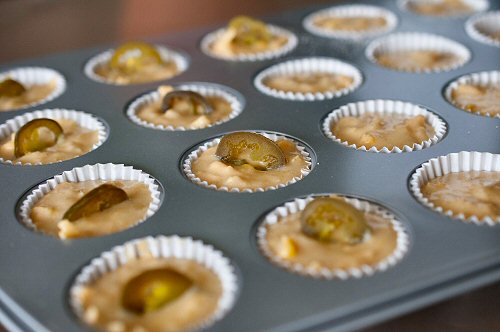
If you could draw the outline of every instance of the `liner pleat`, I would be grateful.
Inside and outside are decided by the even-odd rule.
[[[303,19],[303,26],[308,32],[322,37],[344,39],[357,40],[365,38],[370,38],[387,33],[395,29],[398,23],[398,19],[394,13],[381,7],[368,5],[345,5],[341,6],[335,6],[311,13]],[[366,17],[370,18],[375,17],[381,17],[385,19],[387,24],[385,26],[376,28],[359,31],[349,30],[335,30],[321,27],[315,24],[317,20],[332,17]]]
[[[23,125],[32,120],[41,118],[62,119],[75,121],[80,126],[89,130],[98,130],[98,141],[93,146],[91,150],[94,150],[104,143],[108,136],[108,130],[102,121],[93,115],[80,111],[61,109],[45,109],[23,114],[15,117],[5,122],[4,124],[0,125],[0,142],[8,138],[14,133],[18,131]],[[0,163],[18,165],[34,165],[29,163],[14,162],[11,160],[7,160],[0,157]],[[43,163],[36,163],[35,165],[40,165]]]
[[[426,51],[447,52],[455,54],[460,59],[446,66],[411,70],[388,68],[393,70],[417,73],[434,73],[448,71],[459,68],[465,64],[470,60],[471,56],[469,49],[457,42],[441,36],[433,34],[416,32],[404,32],[400,33],[396,33],[376,39],[367,46],[365,53],[366,57],[375,64],[379,64],[375,55],[394,52],[409,51]]]
[[[156,90],[150,92],[139,97],[132,102],[127,109],[126,114],[133,122],[143,127],[167,131],[181,131],[202,129],[221,124],[235,118],[242,112],[244,104],[242,100],[234,93],[232,93],[230,88],[220,85],[212,83],[207,84],[201,83],[186,83],[184,84],[174,85],[175,89],[193,91],[198,93],[206,97],[219,97],[224,99],[230,104],[232,111],[228,117],[217,122],[213,123],[206,127],[193,129],[184,127],[183,126],[175,127],[171,125],[167,126],[151,123],[142,119],[137,116],[137,112],[144,107],[158,102],[161,98],[161,94]]]
[[[84,72],[86,76],[93,80],[98,82],[103,83],[114,85],[119,85],[138,84],[140,83],[119,83],[96,74],[94,69],[103,64],[108,63],[111,59],[115,50],[113,49],[109,49],[93,57],[85,63]],[[173,76],[167,79],[180,75],[182,72],[186,71],[189,65],[189,61],[186,56],[179,52],[169,48],[159,45],[154,45],[159,53],[162,60],[166,62],[171,61],[175,62],[177,69],[177,73]],[[142,82],[145,84],[150,82]]]
[[[459,106],[455,104],[452,97],[452,93],[455,89],[461,85],[468,84],[482,86],[488,86],[500,83],[500,71],[483,71],[485,72],[480,72],[464,75],[460,77],[452,82],[447,86],[444,94],[448,102],[458,108],[464,110]],[[495,115],[487,113],[482,115],[480,112],[473,112],[466,110],[463,111],[479,115],[500,118],[500,114]]]
[[[66,171],[40,184],[28,194],[20,206],[19,211],[20,221],[31,230],[38,231],[30,216],[31,212],[34,207],[43,197],[56,188],[59,184],[67,182],[74,183],[96,180],[112,181],[123,180],[137,181],[145,184],[148,188],[151,195],[151,201],[146,212],[145,217],[137,222],[137,225],[150,217],[159,209],[161,202],[161,191],[155,179],[148,174],[131,166],[126,166],[122,164],[109,164],[101,164],[89,165],[74,168],[70,171]]]
[[[428,3],[436,3],[436,0],[398,0],[398,5],[403,11],[407,11],[415,14],[429,17],[442,18],[448,17],[449,18],[454,18],[467,16],[471,15],[475,12],[485,11],[489,8],[489,4],[488,0],[463,0],[463,2],[471,8],[473,12],[464,13],[460,13],[453,15],[454,14],[442,15],[426,15],[415,12],[410,8],[410,4],[414,4],[421,3],[423,4]]]
[[[282,205],[277,207],[264,217],[256,232],[257,243],[262,254],[274,264],[293,273],[309,277],[327,279],[339,279],[360,278],[372,275],[377,272],[381,272],[398,263],[405,256],[409,249],[410,243],[410,236],[407,228],[395,215],[385,208],[379,205],[365,200],[347,197],[343,197],[348,203],[352,204],[355,208],[365,212],[369,212],[389,220],[394,230],[397,234],[397,244],[393,253],[376,264],[370,265],[366,264],[355,268],[347,269],[331,269],[327,268],[317,269],[309,268],[299,263],[295,263],[282,258],[275,255],[268,246],[266,237],[267,233],[266,227],[280,222],[284,218],[289,215],[303,211],[307,204],[317,197],[312,195],[305,198],[297,198]]]
[[[258,90],[265,94],[278,98],[299,101],[312,101],[325,100],[339,97],[355,91],[362,83],[363,79],[361,72],[355,67],[349,64],[333,58],[319,57],[311,57],[295,60],[290,60],[272,66],[260,72],[254,79],[254,84]],[[299,74],[305,73],[327,73],[347,75],[353,78],[352,84],[348,87],[340,90],[323,92],[307,93],[284,91],[271,88],[264,84],[265,79],[272,76]]]
[[[500,11],[493,11],[489,12],[478,14],[470,18],[466,23],[465,27],[467,32],[470,37],[480,42],[493,46],[500,47],[500,41],[493,38],[484,33],[484,31],[489,32],[500,32]]]
[[[223,253],[212,246],[205,244],[201,241],[192,239],[191,237],[167,236],[160,235],[155,237],[149,237],[133,240],[117,246],[95,258],[86,266],[82,268],[80,272],[76,277],[69,291],[69,300],[71,308],[82,321],[84,314],[82,304],[78,301],[78,296],[82,289],[94,282],[104,275],[128,263],[145,258],[173,258],[193,260],[214,272],[220,280],[222,287],[222,293],[215,312],[210,318],[200,323],[196,330],[204,328],[223,318],[231,309],[236,301],[239,288],[238,277],[229,259],[225,257]]]
[[[63,75],[57,71],[53,69],[41,67],[20,67],[0,73],[0,81],[3,81],[4,79],[11,78],[19,82],[28,88],[34,85],[41,85],[54,83],[55,85],[54,89],[47,97],[20,107],[13,109],[11,111],[25,109],[46,103],[58,97],[64,93],[66,89],[66,81]]]
[[[481,219],[475,216],[467,218],[462,214],[457,214],[450,210],[445,210],[441,207],[434,204],[423,195],[421,191],[421,187],[431,180],[438,177],[453,173],[475,171],[500,172],[500,155],[496,154],[481,152],[473,152],[464,151],[457,153],[453,153],[435,158],[431,159],[427,162],[421,165],[412,175],[409,182],[411,191],[414,196],[420,203],[429,208],[444,215],[469,223],[480,225],[486,224],[492,226],[500,223],[500,217],[495,219],[488,217]]]
[[[183,162],[183,170],[187,178],[192,182],[203,187],[220,191],[233,192],[242,192],[246,193],[255,192],[263,192],[269,190],[275,190],[297,182],[310,173],[312,169],[311,157],[305,147],[298,142],[288,137],[281,135],[263,132],[255,132],[275,141],[282,139],[288,140],[295,143],[298,150],[306,162],[307,166],[301,170],[301,175],[296,177],[285,183],[280,184],[263,188],[251,189],[243,189],[223,187],[218,187],[214,184],[211,184],[197,177],[192,170],[192,164],[201,154],[209,149],[218,145],[223,136],[217,138],[204,143],[190,153]]]
[[[359,150],[380,153],[398,153],[416,151],[426,148],[440,141],[445,135],[447,130],[445,122],[438,116],[422,107],[411,103],[392,100],[369,100],[360,102],[352,103],[343,106],[329,113],[322,125],[323,131],[328,138],[345,146]],[[368,149],[364,146],[358,146],[342,140],[336,137],[332,130],[333,125],[342,118],[347,117],[358,117],[366,113],[395,114],[410,117],[421,115],[426,118],[426,122],[432,126],[436,134],[427,140],[419,143],[415,143],[411,146],[406,145],[401,148],[396,146],[391,149],[384,147],[381,150],[376,147],[372,147]]]
[[[221,28],[208,34],[202,39],[200,47],[203,52],[207,55],[218,59],[230,61],[246,61],[250,62],[266,60],[282,56],[292,51],[298,44],[298,39],[296,35],[288,30],[274,25],[266,24],[271,34],[281,36],[287,38],[287,43],[278,49],[255,53],[243,53],[230,56],[222,55],[212,52],[211,45],[225,33],[226,28]]]

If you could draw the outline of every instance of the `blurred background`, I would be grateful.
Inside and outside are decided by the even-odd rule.
[[[244,1],[222,0],[26,0],[0,0],[0,42],[2,46],[0,53],[0,63],[105,44],[137,40],[147,37],[153,37],[206,26],[224,25],[231,17],[240,14],[255,16],[271,14],[315,4],[331,5],[337,1],[315,0],[262,0]],[[500,331],[500,322],[497,311],[497,300],[500,296],[500,284],[495,284],[365,330],[362,332],[405,331]],[[377,1],[368,0],[365,2],[376,4]],[[0,325],[0,332],[5,331]]]
[[[336,1],[316,0],[269,0],[245,1],[223,0],[47,0],[0,0],[0,40],[4,46],[0,52],[0,63],[21,58],[33,57],[58,52],[78,49],[107,43],[127,41],[173,33],[179,31],[227,22],[233,16],[243,13],[256,16],[276,13],[283,10],[303,7],[309,4],[328,4]]]

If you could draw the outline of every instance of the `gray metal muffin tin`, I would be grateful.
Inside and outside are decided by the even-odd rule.
[[[500,279],[500,228],[471,225],[445,217],[419,204],[407,190],[408,178],[415,168],[431,158],[462,150],[500,153],[500,120],[471,114],[456,109],[443,98],[442,91],[450,80],[467,73],[498,69],[500,65],[500,49],[469,39],[464,30],[465,18],[432,18],[401,11],[391,0],[377,3],[395,12],[400,20],[396,31],[426,31],[442,35],[460,42],[472,51],[472,61],[453,71],[435,74],[415,74],[393,71],[372,64],[364,55],[365,44],[330,40],[310,35],[301,26],[302,18],[321,7],[283,13],[265,20],[295,31],[300,39],[299,47],[287,56],[273,60],[247,63],[227,62],[207,57],[199,50],[199,41],[211,28],[165,36],[153,41],[187,51],[190,57],[190,65],[187,71],[171,80],[140,85],[116,86],[93,82],[82,73],[83,64],[92,56],[104,50],[107,46],[54,55],[2,65],[0,70],[29,65],[46,66],[60,71],[67,78],[67,90],[62,96],[41,106],[20,111],[0,113],[1,123],[17,115],[37,109],[60,107],[85,111],[103,118],[110,127],[109,139],[96,150],[75,159],[45,166],[19,166],[1,165],[0,256],[0,319],[11,331],[83,331],[89,329],[75,317],[68,305],[68,289],[76,273],[94,257],[114,246],[132,239],[158,234],[192,236],[218,248],[231,258],[241,273],[241,293],[232,311],[208,330],[213,331],[284,331],[353,330],[387,319]],[[255,226],[265,212],[294,197],[323,192],[334,192],[370,198],[395,211],[412,229],[412,247],[404,260],[387,271],[359,279],[324,281],[295,275],[273,265],[260,254],[255,242]],[[16,220],[16,204],[26,191],[49,177],[78,166],[110,162],[131,165],[156,177],[166,190],[163,204],[155,215],[140,225],[114,235],[65,242],[28,230]],[[297,183],[281,189],[251,194],[222,192],[206,189],[189,182],[180,170],[181,158],[190,148],[209,138],[226,132],[246,129],[255,129],[281,132],[298,138],[313,147],[318,162],[310,174]],[[326,138],[320,128],[321,121],[331,110],[347,103],[368,99],[396,99],[420,104],[440,115],[448,124],[448,133],[441,142],[424,150],[399,154],[370,153],[347,148]],[[172,132],[148,129],[134,124],[123,114],[127,104],[141,93],[152,90],[160,83],[178,83],[192,81],[216,82],[237,89],[247,100],[242,115],[226,123],[203,130]],[[320,102],[297,102],[277,99],[261,94],[253,85],[253,77],[262,69],[286,59],[311,55],[330,56],[352,63],[362,71],[365,81],[357,91],[339,98]],[[499,9],[499,3],[490,0],[490,9]]]

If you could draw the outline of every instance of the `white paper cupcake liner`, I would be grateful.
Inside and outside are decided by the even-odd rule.
[[[299,101],[315,101],[336,98],[347,94],[353,91],[359,87],[363,80],[361,72],[355,67],[349,64],[333,58],[321,57],[312,57],[286,61],[272,66],[260,72],[254,79],[254,84],[258,90],[265,94],[278,98]],[[287,75],[303,73],[309,73],[307,72],[316,73],[314,72],[340,74],[353,77],[353,83],[347,88],[335,91],[320,92],[312,93],[307,93],[284,91],[271,88],[264,84],[265,79],[272,76]]]
[[[410,246],[410,237],[408,229],[398,220],[396,216],[384,207],[366,200],[347,197],[339,195],[356,208],[362,211],[371,213],[389,220],[393,228],[397,234],[397,243],[394,252],[389,256],[375,264],[371,265],[365,264],[356,268],[344,269],[332,269],[326,268],[316,269],[310,268],[299,263],[295,263],[275,255],[268,246],[266,237],[267,233],[266,227],[280,222],[286,216],[302,211],[310,201],[317,197],[328,196],[326,195],[312,195],[305,198],[297,198],[282,205],[276,208],[266,215],[261,223],[258,227],[256,233],[257,243],[262,254],[273,263],[280,267],[297,274],[309,277],[327,279],[340,279],[359,278],[372,275],[377,272],[382,272],[401,261],[408,251]]]
[[[444,215],[469,223],[480,225],[486,224],[492,226],[500,223],[500,218],[495,219],[488,217],[480,219],[476,216],[467,218],[462,214],[457,214],[450,210],[445,210],[441,207],[436,205],[427,199],[421,192],[421,187],[431,180],[438,177],[453,173],[475,171],[479,171],[500,172],[500,155],[491,153],[462,151],[458,153],[452,153],[447,155],[434,158],[423,164],[413,173],[410,179],[410,189],[414,196],[420,203],[429,208]]]
[[[232,308],[237,298],[239,287],[238,277],[229,259],[211,245],[204,244],[201,240],[194,240],[190,237],[168,236],[161,235],[156,237],[149,237],[133,240],[117,246],[95,258],[80,271],[69,291],[69,301],[71,308],[82,321],[84,321],[84,311],[78,296],[82,290],[106,274],[130,262],[152,257],[160,259],[165,258],[174,258],[191,260],[209,269],[216,274],[220,281],[222,288],[222,293],[215,312],[210,318],[200,323],[194,330],[206,328],[224,317]]]
[[[115,50],[114,49],[110,49],[93,57],[85,63],[84,72],[90,79],[99,82],[114,85],[120,85],[141,84],[143,83],[119,83],[96,74],[95,72],[95,68],[103,64],[108,63],[111,59]],[[175,76],[179,75],[187,69],[189,65],[189,61],[187,57],[179,51],[174,50],[160,45],[154,45],[159,53],[163,61],[174,61],[177,67],[177,72],[174,76],[167,78],[169,79]],[[149,82],[143,82],[146,83],[151,83]]]
[[[132,122],[141,126],[154,129],[168,131],[178,131],[195,130],[207,128],[223,123],[235,118],[242,112],[244,105],[242,98],[239,93],[228,87],[222,85],[211,83],[196,82],[192,83],[177,84],[173,85],[175,89],[181,90],[194,91],[206,97],[219,97],[225,100],[230,104],[232,111],[228,117],[224,119],[211,124],[206,127],[193,129],[184,127],[165,126],[160,124],[156,124],[143,120],[136,115],[138,111],[144,107],[158,102],[161,98],[161,94],[156,90],[152,91],[137,98],[128,107],[126,113]]]
[[[66,80],[62,74],[50,68],[38,67],[20,67],[0,73],[0,82],[6,79],[11,78],[19,82],[24,86],[28,88],[34,85],[55,84],[54,90],[46,97],[37,101],[28,104],[11,110],[11,111],[24,109],[46,103],[60,96],[66,89]]]
[[[421,51],[423,50],[454,53],[460,59],[449,65],[440,67],[419,69],[410,71],[413,73],[434,73],[448,71],[459,68],[469,61],[471,57],[471,53],[466,47],[459,43],[450,39],[437,35],[433,34],[414,32],[404,32],[402,33],[396,33],[383,37],[377,39],[370,43],[366,49],[365,54],[368,59],[374,63],[379,64],[375,55],[393,52],[410,51]],[[408,70],[388,68],[388,69],[407,72]]]
[[[199,186],[220,191],[233,192],[242,192],[246,193],[257,192],[263,192],[269,190],[275,190],[295,183],[310,173],[312,169],[312,163],[310,155],[305,146],[295,140],[283,135],[257,131],[251,131],[262,135],[274,141],[281,139],[285,139],[294,142],[298,150],[306,162],[307,166],[301,170],[301,175],[296,177],[285,183],[273,186],[263,188],[251,189],[243,189],[223,187],[218,187],[214,184],[211,184],[201,179],[194,174],[192,170],[192,164],[201,154],[209,149],[218,145],[223,136],[207,141],[189,153],[183,162],[183,170],[188,179]]]
[[[226,28],[221,28],[213,32],[206,35],[202,40],[200,46],[202,51],[207,55],[218,59],[230,61],[247,61],[249,62],[266,60],[282,56],[292,51],[298,44],[298,39],[296,35],[288,30],[274,25],[266,24],[271,34],[281,36],[287,38],[288,42],[279,49],[256,53],[246,53],[236,54],[231,56],[218,54],[212,51],[211,45],[225,33]]]
[[[108,181],[125,180],[137,181],[147,185],[151,195],[152,200],[148,207],[145,217],[134,225],[137,225],[153,215],[159,209],[161,202],[161,193],[160,188],[155,179],[148,174],[140,170],[135,169],[131,166],[126,166],[122,164],[109,164],[102,164],[88,165],[81,167],[77,167],[58,175],[44,182],[39,185],[29,193],[21,204],[19,210],[19,217],[22,224],[34,231],[38,231],[30,216],[33,207],[46,195],[53,190],[60,184],[65,182],[74,183],[95,180],[103,180]]]
[[[446,133],[446,124],[440,117],[420,106],[406,102],[391,100],[370,100],[359,102],[346,104],[328,114],[323,123],[322,128],[326,136],[334,141],[351,148],[364,151],[388,153],[396,153],[409,152],[426,148],[440,141]],[[420,115],[426,117],[426,122],[434,128],[435,135],[429,139],[420,143],[416,143],[411,146],[405,145],[402,149],[398,147],[394,147],[391,149],[384,147],[381,149],[374,147],[368,149],[364,146],[358,146],[342,140],[336,136],[332,131],[332,126],[342,118],[351,116],[356,118],[366,113],[394,114],[412,117]]]
[[[500,11],[493,11],[475,15],[467,21],[465,26],[466,30],[470,37],[480,42],[493,46],[500,47],[500,40],[496,40],[484,33],[489,32],[500,31]]]
[[[94,150],[104,143],[108,135],[108,131],[104,123],[99,119],[93,115],[80,111],[61,109],[46,109],[44,110],[39,110],[14,117],[0,126],[0,142],[8,138],[14,133],[18,131],[23,125],[32,120],[42,118],[48,118],[56,120],[61,119],[71,120],[77,122],[80,126],[89,130],[98,130],[98,141],[93,146],[91,151]],[[15,162],[0,157],[0,163],[19,165],[42,165],[42,163],[35,163],[37,164],[27,163]],[[48,163],[43,164],[47,165]]]
[[[368,5],[344,5],[342,6],[336,6],[324,9],[313,13],[307,16],[303,21],[303,26],[308,32],[322,37],[344,39],[356,40],[373,37],[387,33],[393,30],[398,25],[398,19],[394,13],[381,7]],[[385,19],[387,23],[385,26],[379,28],[360,31],[334,30],[320,27],[314,23],[319,19],[327,18],[331,17],[381,17]]]
[[[423,4],[428,3],[436,3],[442,0],[398,0],[398,5],[401,10],[428,17],[441,18],[446,18],[444,17],[453,18],[457,18],[472,15],[473,13],[487,10],[489,6],[488,0],[463,0],[464,3],[471,7],[472,12],[455,14],[451,13],[447,15],[427,15],[421,14],[412,10],[409,6],[410,4],[421,3]]]
[[[480,72],[464,75],[455,80],[448,85],[444,93],[446,98],[449,103],[458,108],[464,110],[455,104],[452,97],[452,93],[455,89],[461,85],[468,84],[476,85],[481,86],[488,86],[500,83],[500,71],[488,71]],[[493,117],[500,118],[500,114],[494,115],[488,113],[486,114],[482,114],[479,112],[474,112],[463,110],[469,113],[477,114],[477,115]]]

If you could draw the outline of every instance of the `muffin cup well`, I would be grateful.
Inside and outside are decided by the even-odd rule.
[[[99,119],[93,115],[80,111],[61,109],[45,109],[23,114],[15,117],[5,122],[4,124],[0,125],[0,141],[3,141],[19,130],[23,125],[32,120],[41,118],[60,119],[70,120],[74,121],[84,128],[91,130],[98,130],[98,142],[93,146],[91,151],[94,150],[104,143],[108,135],[108,130],[104,123]],[[0,163],[19,165],[42,165],[42,163],[33,164],[29,163],[14,162],[0,157]]]
[[[493,46],[500,47],[500,41],[490,37],[486,32],[500,32],[500,11],[493,11],[489,12],[478,14],[472,17],[467,21],[465,26],[466,30],[470,37],[480,42]]]
[[[469,223],[480,225],[486,224],[492,226],[500,223],[500,218],[495,219],[488,217],[480,219],[476,216],[467,218],[462,214],[457,214],[450,210],[445,210],[428,200],[422,193],[420,188],[432,179],[451,173],[474,171],[479,171],[500,172],[500,155],[482,152],[473,152],[463,151],[458,153],[453,153],[435,158],[431,159],[420,166],[415,171],[411,176],[409,183],[410,190],[414,196],[420,203],[429,208],[444,215]]]
[[[451,64],[437,68],[429,68],[419,69],[408,71],[410,70],[387,68],[392,70],[415,73],[433,73],[449,71],[461,67],[470,60],[471,56],[469,49],[457,42],[447,38],[434,34],[414,32],[404,32],[400,33],[396,33],[376,39],[367,46],[365,53],[366,56],[372,63],[379,64],[375,55],[393,52],[410,51],[431,51],[453,53],[460,59]]]
[[[213,52],[210,46],[226,32],[226,28],[221,28],[206,35],[202,40],[200,46],[202,51],[208,56],[222,60],[231,61],[235,61],[250,62],[266,60],[282,56],[292,51],[298,44],[298,39],[296,35],[289,30],[270,24],[266,24],[271,34],[286,37],[288,42],[279,49],[255,53],[243,53],[230,56],[222,55]]]
[[[317,197],[324,197],[328,195],[311,195],[304,198],[297,198],[282,205],[275,208],[265,216],[256,231],[256,237],[258,246],[262,254],[274,264],[289,271],[290,272],[309,277],[327,279],[340,279],[359,278],[372,275],[377,272],[381,272],[398,263],[405,255],[408,251],[410,246],[410,234],[407,228],[396,216],[383,206],[376,204],[364,199],[353,198],[341,195],[346,201],[361,211],[373,213],[384,218],[389,220],[393,228],[397,234],[397,244],[393,253],[381,261],[373,265],[363,265],[355,268],[347,269],[333,269],[325,268],[317,269],[309,268],[299,263],[294,263],[277,256],[273,254],[267,243],[266,235],[267,231],[266,226],[279,223],[281,219],[289,215],[302,211],[310,201]]]
[[[124,180],[129,180],[144,183],[148,188],[151,195],[151,202],[148,207],[145,217],[137,222],[136,225],[142,222],[153,215],[160,207],[162,199],[162,193],[160,185],[153,177],[146,173],[131,166],[126,166],[122,164],[109,164],[101,164],[89,165],[74,168],[70,171],[66,171],[47,180],[35,187],[24,199],[20,204],[18,214],[20,222],[31,230],[38,231],[30,216],[31,212],[35,205],[47,194],[56,188],[59,184],[67,182],[74,183],[95,180],[105,180],[109,181]]]
[[[323,131],[328,138],[345,146],[364,151],[388,153],[396,153],[409,152],[426,148],[440,141],[446,133],[446,123],[440,117],[420,106],[406,102],[391,100],[370,100],[360,102],[352,103],[342,106],[328,114],[322,125]],[[427,123],[434,127],[435,135],[429,139],[420,143],[416,143],[411,146],[406,145],[402,148],[396,147],[391,148],[385,147],[379,149],[375,147],[368,149],[364,146],[358,146],[342,140],[336,137],[331,128],[333,124],[337,122],[342,118],[350,116],[357,117],[367,113],[373,113],[401,115],[411,117],[420,115],[425,116]]]
[[[130,83],[118,83],[112,80],[110,80],[95,73],[95,68],[110,61],[114,53],[115,49],[110,49],[106,51],[96,55],[86,62],[84,69],[86,76],[95,81],[108,84],[115,85],[145,84],[152,82]],[[159,45],[154,45],[161,57],[163,61],[171,61],[175,62],[178,71],[175,75],[165,79],[169,79],[179,75],[187,69],[189,65],[189,61],[186,55],[179,51],[175,50]]]
[[[363,80],[361,72],[355,67],[349,64],[333,58],[321,57],[311,57],[286,61],[267,68],[260,72],[254,79],[254,84],[259,91],[272,97],[297,101],[314,101],[330,99],[345,95],[353,91],[359,87]],[[347,88],[336,91],[319,92],[313,93],[290,92],[274,89],[269,87],[264,84],[265,79],[272,76],[308,73],[313,73],[317,72],[339,74],[350,76],[353,78],[352,85]]]
[[[239,283],[235,270],[229,259],[224,256],[222,252],[207,244],[189,237],[167,236],[160,235],[155,237],[147,237],[130,241],[115,247],[93,259],[87,266],[83,267],[75,279],[69,291],[69,301],[72,311],[84,322],[84,310],[78,296],[84,287],[90,285],[104,275],[130,262],[147,258],[175,258],[192,260],[214,272],[219,279],[222,287],[222,293],[215,312],[212,316],[195,327],[196,330],[204,328],[223,318],[232,308],[238,295]]]
[[[486,114],[482,114],[479,112],[473,112],[462,109],[462,108],[454,103],[452,95],[453,90],[461,85],[465,84],[469,84],[481,86],[487,86],[500,83],[500,71],[483,71],[485,72],[480,72],[464,75],[453,81],[445,88],[444,94],[448,102],[454,106],[469,113],[471,113],[483,116],[493,117],[500,118],[500,114],[495,116],[488,113]]]
[[[489,4],[488,0],[463,0],[464,3],[471,7],[472,11],[473,12],[455,14],[455,15],[451,14],[445,15],[427,15],[421,14],[412,10],[409,5],[413,3],[432,3],[437,1],[435,0],[398,0],[398,5],[403,11],[407,11],[415,14],[429,17],[440,18],[457,18],[471,15],[477,12],[488,10]]]
[[[222,98],[230,104],[232,111],[227,118],[211,124],[207,127],[194,129],[181,126],[182,127],[167,126],[151,123],[140,118],[136,115],[139,110],[144,107],[151,104],[156,103],[161,99],[161,94],[156,90],[147,93],[135,99],[128,107],[126,113],[132,122],[141,126],[154,129],[168,131],[175,131],[196,130],[211,127],[226,122],[236,117],[242,112],[244,105],[243,97],[237,91],[225,86],[213,83],[194,82],[192,83],[185,83],[173,85],[175,89],[182,90],[193,91],[205,96]]]
[[[11,78],[19,82],[26,87],[28,87],[35,85],[41,85],[54,83],[55,85],[54,89],[47,97],[20,107],[8,111],[12,111],[24,109],[46,103],[60,96],[66,89],[66,81],[63,75],[57,71],[53,69],[41,67],[20,67],[0,73],[0,81]]]
[[[255,192],[261,192],[269,190],[275,190],[297,182],[310,173],[312,169],[312,160],[310,155],[305,146],[304,146],[299,142],[291,138],[281,134],[270,133],[258,131],[249,131],[260,134],[274,141],[281,139],[289,140],[296,144],[298,150],[306,162],[307,166],[301,170],[301,175],[294,178],[286,183],[280,184],[275,186],[271,186],[263,188],[251,189],[243,189],[223,187],[218,187],[214,184],[211,184],[199,178],[192,170],[192,164],[201,154],[209,149],[218,145],[223,136],[207,141],[188,153],[184,159],[182,164],[182,168],[187,178],[193,183],[203,187],[220,191],[233,192],[242,192],[246,193]]]
[[[373,37],[387,33],[395,29],[398,23],[398,19],[394,13],[381,7],[368,5],[344,5],[340,6],[335,6],[311,13],[303,21],[303,27],[309,32],[315,35],[328,38],[333,38],[355,40]],[[386,26],[378,28],[359,31],[349,30],[334,30],[320,27],[315,24],[316,20],[330,17],[381,17],[385,19],[387,23]]]

